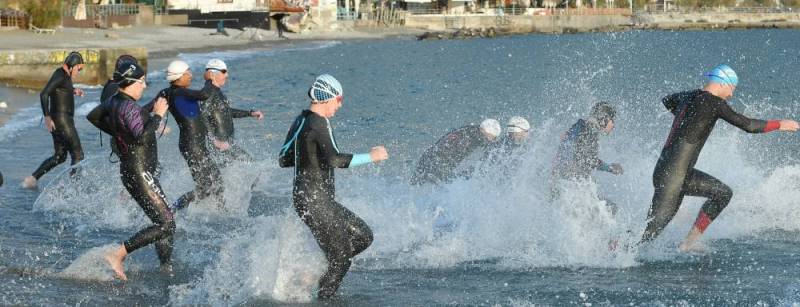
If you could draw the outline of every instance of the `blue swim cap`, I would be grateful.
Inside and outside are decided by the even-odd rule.
[[[317,77],[314,82],[310,89],[308,94],[311,99],[315,102],[322,102],[343,95],[343,90],[341,84],[332,75],[324,74]]]
[[[738,86],[738,77],[735,71],[729,66],[725,64],[721,64],[713,69],[709,72],[704,75],[708,78],[708,82],[716,83],[725,85]]]

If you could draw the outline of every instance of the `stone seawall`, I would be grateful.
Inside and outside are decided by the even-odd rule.
[[[714,29],[737,28],[800,28],[800,13],[720,13],[716,12],[696,13],[651,13],[642,12],[632,16],[628,14],[604,15],[551,15],[547,16],[513,15],[498,16],[488,15],[409,15],[405,21],[405,26],[433,31],[445,31],[465,28],[470,29],[484,29],[493,28],[500,32],[509,33],[569,33],[603,31],[615,31],[631,29]]]
[[[74,82],[83,84],[96,85],[103,84],[113,73],[116,58],[121,55],[128,54],[136,57],[145,68],[147,67],[147,49],[138,47],[132,48],[111,48],[107,49],[93,48],[72,50],[66,49],[42,50],[0,50],[0,82],[7,85],[37,89],[41,87],[48,81],[54,70],[60,66],[68,53],[72,51],[77,51],[81,53],[85,62],[84,68]]]

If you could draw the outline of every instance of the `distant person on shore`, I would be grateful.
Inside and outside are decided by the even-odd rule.
[[[173,236],[176,226],[165,196],[159,182],[159,167],[156,132],[162,119],[166,114],[168,107],[166,99],[162,97],[157,98],[150,109],[138,105],[136,101],[140,99],[146,86],[146,73],[142,67],[133,63],[124,63],[119,66],[115,73],[115,80],[120,89],[109,99],[110,112],[109,120],[91,122],[104,132],[111,134],[119,150],[121,179],[127,191],[154,224],[136,233],[117,248],[105,255],[106,260],[119,279],[126,280],[123,263],[127,255],[147,245],[154,244],[162,269],[167,272],[171,272],[171,257],[173,249]]]
[[[74,167],[83,160],[83,154],[79,137],[74,122],[74,95],[83,96],[84,92],[80,89],[74,88],[72,79],[77,76],[84,66],[84,61],[80,53],[73,51],[67,55],[62,65],[52,75],[40,94],[41,107],[43,112],[45,126],[52,136],[54,147],[54,155],[42,162],[32,175],[25,178],[22,184],[24,188],[32,189],[37,187],[38,179],[58,165],[66,161],[67,152],[72,157],[71,165]],[[74,175],[77,169],[73,168],[70,173]]]
[[[777,130],[796,132],[800,127],[795,120],[773,120],[767,121],[749,118],[734,111],[728,103],[738,84],[738,76],[732,68],[724,64],[716,67],[706,74],[707,82],[702,89],[676,93],[663,98],[662,103],[674,116],[671,130],[653,172],[653,182],[655,189],[651,207],[648,214],[648,223],[642,238],[642,243],[655,239],[674,217],[686,195],[707,198],[700,211],[694,224],[679,248],[683,251],[692,250],[704,231],[729,203],[733,195],[731,188],[714,177],[694,168],[704,145],[719,118],[738,128],[750,133],[765,133]]]
[[[208,99],[216,86],[213,80],[207,80],[202,90],[191,90],[192,75],[189,65],[182,61],[173,61],[168,65],[166,78],[170,83],[170,87],[162,90],[158,96],[166,97],[169,105],[170,112],[177,123],[180,131],[179,136],[179,149],[181,154],[186,161],[195,184],[195,188],[181,196],[170,207],[173,212],[184,208],[196,200],[200,200],[212,197],[220,208],[224,208],[224,201],[223,197],[224,185],[219,168],[210,156],[210,152],[206,146],[208,134],[207,129],[203,121],[200,107],[201,101]]]
[[[222,91],[222,88],[226,83],[228,76],[228,69],[226,63],[218,59],[211,59],[206,66],[206,78],[213,81],[214,85],[210,94],[209,98],[203,101],[201,110],[206,122],[214,148],[223,155],[223,165],[235,160],[244,161],[253,161],[252,156],[239,146],[236,142],[234,135],[234,126],[233,119],[238,118],[253,117],[259,120],[263,120],[263,112],[255,110],[244,110],[232,108],[229,100]]]
[[[388,156],[386,149],[382,146],[373,147],[369,153],[351,154],[340,152],[329,121],[343,105],[343,90],[341,84],[332,76],[325,74],[317,77],[308,93],[311,99],[309,108],[296,117],[288,132],[279,157],[280,167],[294,167],[293,200],[296,212],[309,228],[326,257],[328,264],[327,270],[319,280],[318,299],[327,299],[334,296],[351,265],[352,258],[370,246],[373,240],[373,233],[364,221],[335,200],[334,169],[339,168],[347,168],[386,160]]]
[[[276,22],[277,34],[279,38],[290,39],[284,35],[284,32],[289,30],[286,27],[284,19],[289,14],[280,13],[276,13],[278,14],[272,15],[272,17]]]
[[[498,121],[494,119],[486,119],[479,125],[472,124],[459,128],[448,133],[441,138],[433,145],[425,151],[419,160],[415,171],[411,179],[411,183],[417,185],[428,184],[426,183],[438,184],[450,182],[457,174],[454,173],[456,168],[470,155],[478,149],[486,149],[488,145],[496,141],[501,133],[501,127]]]
[[[615,109],[608,102],[601,102],[594,105],[590,116],[585,119],[580,119],[567,131],[562,135],[562,139],[557,152],[552,173],[551,198],[557,198],[559,193],[558,184],[563,180],[594,180],[592,173],[597,170],[619,175],[623,174],[623,167],[617,163],[608,163],[599,158],[599,136],[611,134],[615,126]],[[616,215],[617,209],[617,204],[604,199],[611,213]]]

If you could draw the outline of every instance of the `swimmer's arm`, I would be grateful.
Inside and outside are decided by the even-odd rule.
[[[54,72],[50,79],[40,93],[40,98],[41,106],[43,113],[44,117],[50,116],[49,103],[49,95],[54,91],[66,80],[62,69]]]
[[[734,111],[728,104],[723,101],[719,103],[717,108],[718,112],[718,116],[727,122],[749,133],[766,133],[780,128],[780,121],[774,120],[767,121],[756,119],[752,119]]]
[[[150,116],[143,115],[134,103],[130,103],[122,109],[124,124],[136,141],[140,140],[143,135],[155,132],[158,128],[161,120],[161,116],[157,114]]]
[[[332,131],[326,122],[321,122],[319,127],[311,128],[318,133],[316,133],[316,140],[324,158],[332,166],[336,168],[348,168],[350,165],[353,158],[353,154],[340,153],[335,143],[332,133]]]
[[[662,97],[662,103],[668,111],[674,114],[676,113],[677,107],[680,104],[681,100],[681,96],[685,95],[683,94],[685,93],[675,93],[677,94],[672,94],[664,97],[663,99]]]
[[[114,135],[112,130],[109,122],[107,119],[108,114],[107,113],[106,108],[101,105],[96,106],[87,116],[87,120],[100,130],[110,135]]]
[[[204,87],[200,90],[195,90],[187,88],[175,88],[173,94],[176,96],[183,96],[199,101],[197,102],[209,99],[212,95],[213,92],[216,87],[213,84],[211,80],[206,80]]]
[[[230,111],[233,118],[240,118],[251,117],[253,111],[251,110],[244,110],[232,108],[229,108]]]

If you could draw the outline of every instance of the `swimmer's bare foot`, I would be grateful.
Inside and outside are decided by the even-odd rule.
[[[104,257],[107,262],[115,273],[115,277],[126,282],[127,278],[124,272],[123,262],[126,256],[127,256],[127,252],[124,246],[120,246],[120,247],[106,254]]]
[[[36,189],[37,187],[37,179],[33,176],[28,176],[26,177],[25,177],[22,183],[22,187],[26,189]]]

